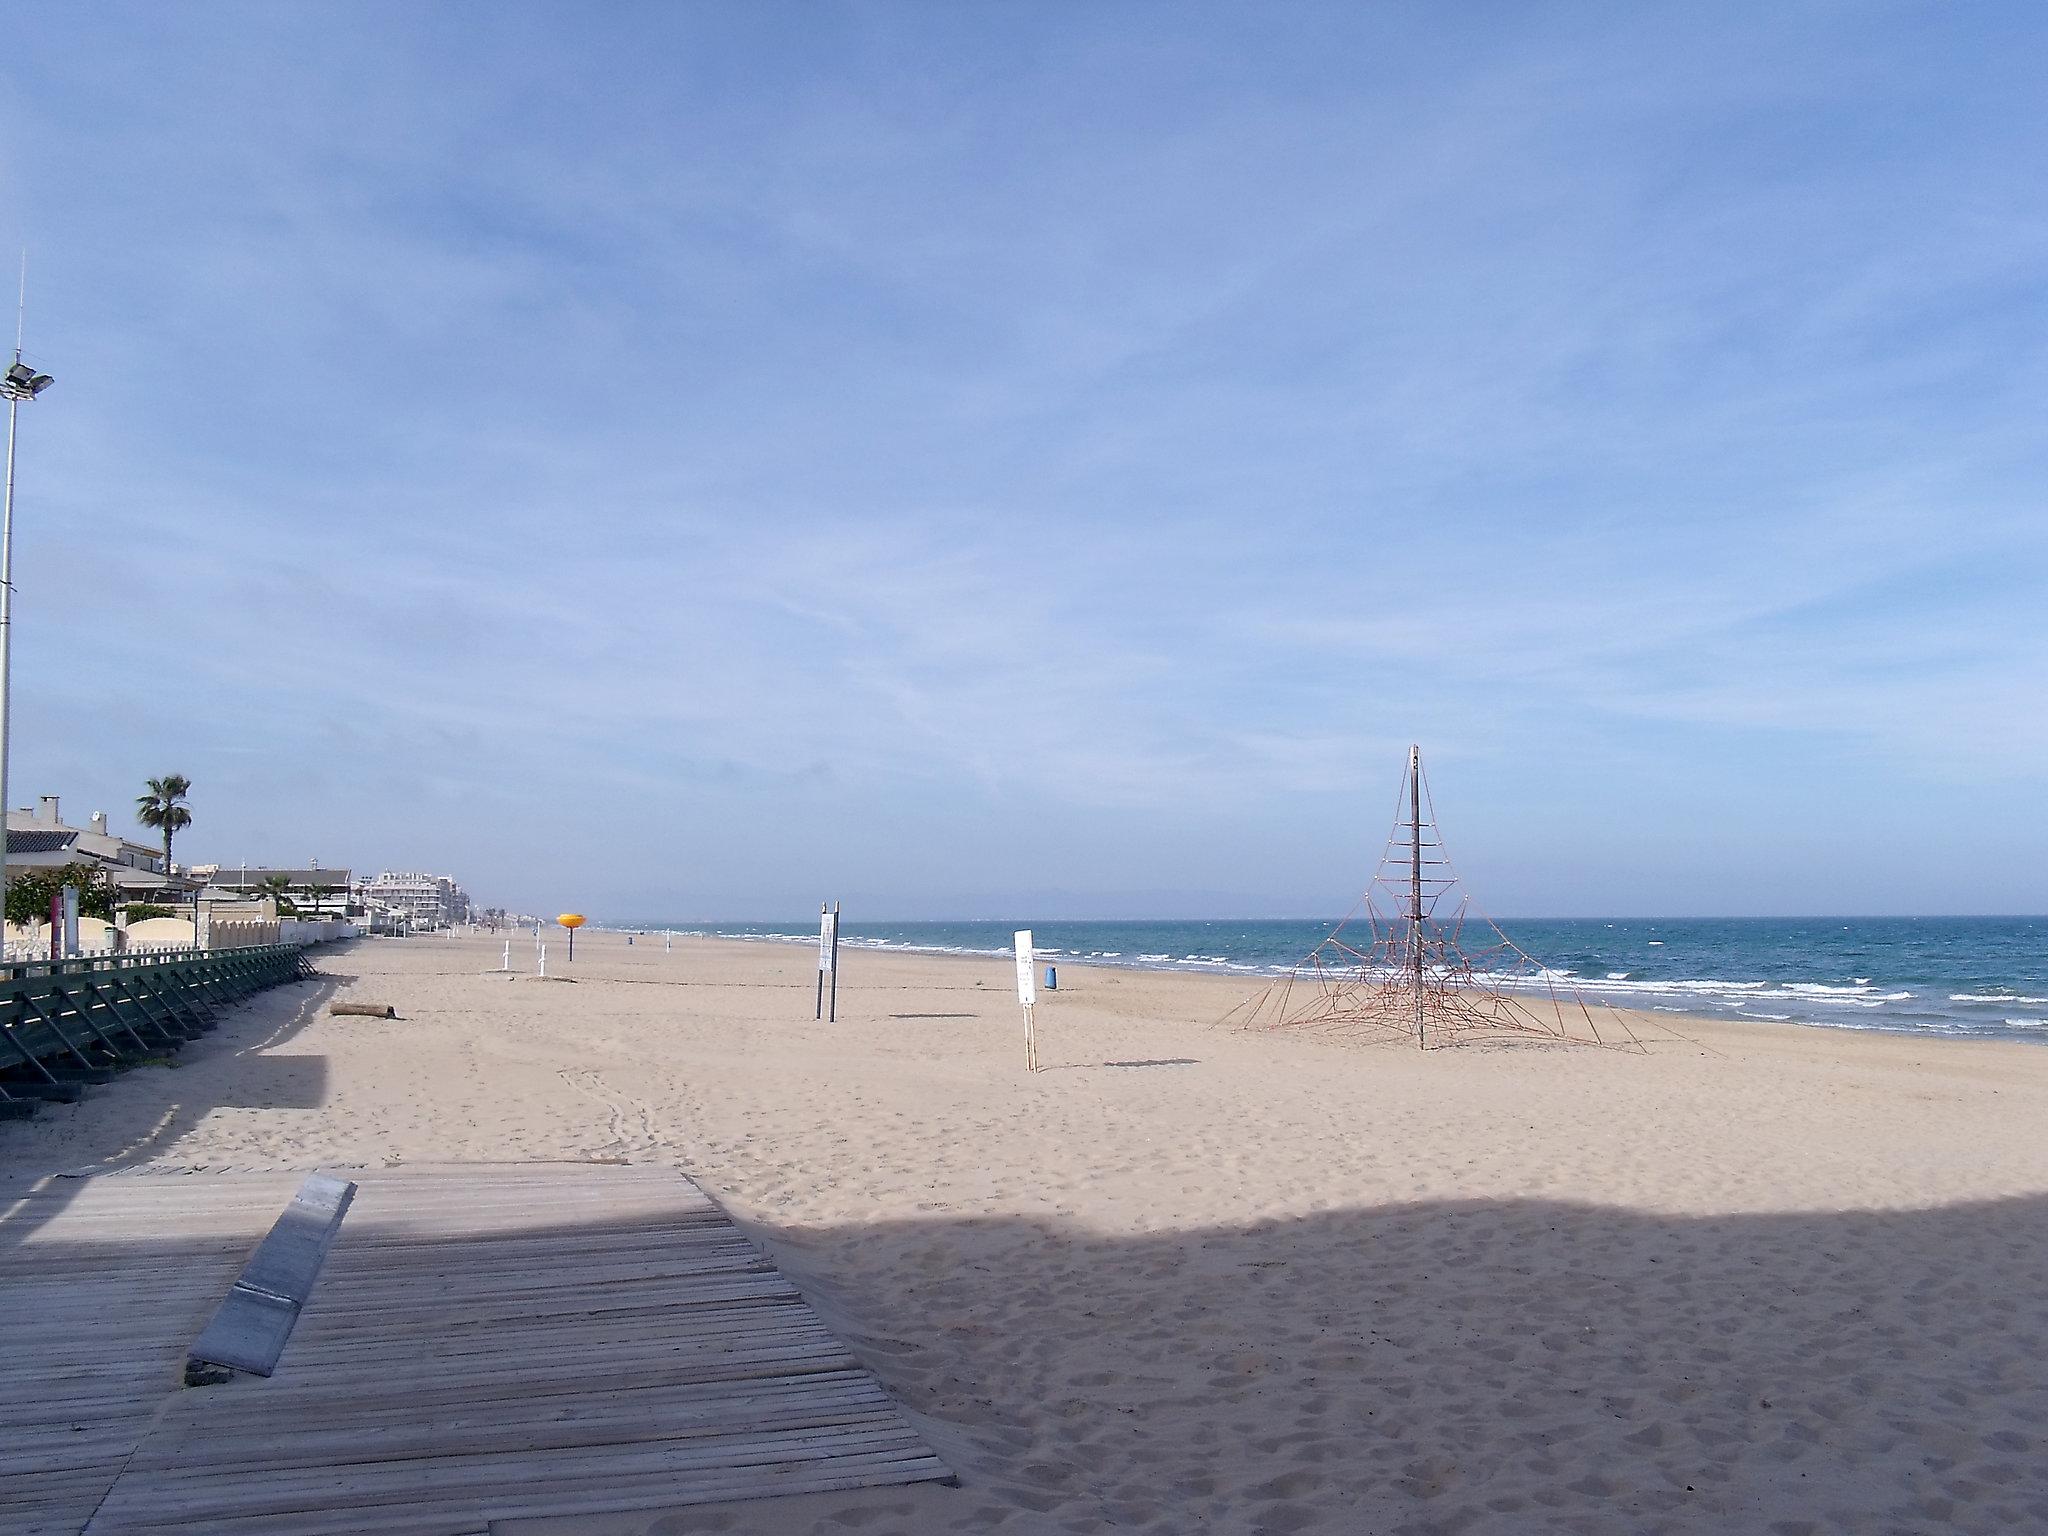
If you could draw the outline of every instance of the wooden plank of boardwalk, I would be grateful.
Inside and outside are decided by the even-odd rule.
[[[169,1529],[270,1533],[358,1532],[392,1536],[475,1536],[502,1518],[564,1516],[943,1480],[947,1470],[869,1375],[715,1205],[672,1169],[583,1165],[448,1165],[340,1171],[359,1191],[275,1373],[136,1405],[156,1418],[138,1444],[125,1419],[104,1428],[104,1453],[126,1460],[87,1528],[94,1536]],[[216,1298],[235,1272],[231,1260],[217,1278]]]
[[[177,1390],[185,1351],[299,1180],[296,1174],[13,1178],[0,1187],[0,1530],[75,1534],[84,1526],[167,1397]]]

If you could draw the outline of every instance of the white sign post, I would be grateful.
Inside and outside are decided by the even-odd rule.
[[[837,979],[836,960],[840,911],[837,903],[827,906],[821,902],[816,1018],[836,1023],[836,1001]],[[828,978],[830,1010],[827,1014]]]
[[[1031,930],[1019,930],[1014,933],[1018,997],[1024,1013],[1027,1071],[1036,1073],[1038,1064],[1034,1014],[1036,989],[1035,985],[1033,939]]]
[[[63,953],[66,958],[76,957],[79,953],[79,892],[77,887],[67,884],[62,888],[63,908]]]

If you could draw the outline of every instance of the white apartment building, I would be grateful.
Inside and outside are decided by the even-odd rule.
[[[468,913],[468,897],[451,877],[412,872],[385,871],[362,883],[357,889],[366,901],[403,916],[411,928],[418,929],[442,928],[466,920]]]

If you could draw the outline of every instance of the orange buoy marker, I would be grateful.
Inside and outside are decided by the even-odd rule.
[[[586,923],[585,915],[578,913],[563,913],[558,915],[557,923],[569,932],[568,947],[568,959],[573,962],[575,930]]]

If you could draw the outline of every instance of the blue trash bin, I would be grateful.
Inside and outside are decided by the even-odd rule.
[[[1044,983],[1046,990],[1050,991],[1057,990],[1057,974],[1056,967],[1048,966],[1045,970]]]

